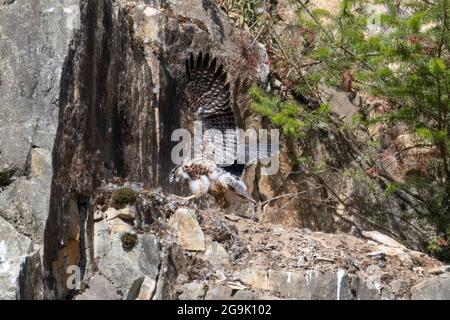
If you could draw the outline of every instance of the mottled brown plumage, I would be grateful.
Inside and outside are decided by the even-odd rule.
[[[191,178],[195,180],[200,178],[200,176],[205,175],[211,174],[211,170],[208,168],[199,163],[192,163],[186,167],[186,171],[190,173],[188,174],[192,177]]]
[[[185,99],[187,104],[184,127],[193,132],[193,121],[201,121],[204,132],[211,129],[218,130],[224,138],[224,143],[234,147],[230,150],[226,150],[219,164],[215,158],[214,149],[217,145],[213,137],[205,135],[201,142],[202,156],[193,160],[187,159],[172,171],[171,181],[188,183],[192,194],[188,199],[198,198],[208,193],[214,196],[217,201],[221,206],[226,207],[232,203],[241,200],[249,201],[253,200],[245,185],[239,178],[245,166],[235,164],[236,160],[237,140],[235,131],[237,128],[235,116],[232,107],[230,85],[227,81],[227,75],[222,65],[218,65],[217,58],[211,59],[209,53],[204,55],[201,51],[196,58],[192,53],[186,61],[186,69],[187,81]],[[229,163],[224,160],[231,160]]]

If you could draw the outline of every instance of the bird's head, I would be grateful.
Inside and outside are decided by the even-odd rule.
[[[169,183],[180,182],[180,178],[182,175],[182,169],[181,165],[178,165],[170,172],[169,177]]]

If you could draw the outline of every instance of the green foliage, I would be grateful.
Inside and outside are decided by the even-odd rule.
[[[439,233],[450,227],[450,14],[450,0],[400,2],[389,0],[343,0],[339,11],[335,16],[323,9],[311,10],[299,0],[292,0],[298,4],[300,39],[292,39],[292,49],[273,35],[277,57],[274,66],[280,70],[286,70],[286,77],[289,82],[292,96],[318,100],[315,94],[322,84],[345,89],[344,75],[349,72],[352,76],[351,89],[382,97],[389,102],[390,110],[375,118],[368,119],[364,113],[356,115],[347,127],[369,126],[377,122],[392,125],[400,123],[407,125],[422,142],[436,151],[427,166],[409,174],[405,181],[393,183],[387,186],[386,195],[403,191],[416,197],[416,212],[422,212],[416,217],[434,224]],[[251,92],[253,100],[252,109],[271,120],[274,125],[280,127],[286,135],[293,139],[301,140],[314,129],[328,123],[329,113],[327,106],[311,109],[301,105],[292,98],[282,99],[270,95],[254,87]],[[314,165],[302,159],[314,173],[326,170],[322,165]],[[374,141],[379,146],[383,146],[383,141]],[[319,159],[313,159],[318,163],[328,163]],[[375,5],[379,11],[374,15]],[[345,175],[350,172],[340,172]]]
[[[236,3],[236,8],[237,10],[240,14],[241,24],[245,24],[250,25],[255,22],[257,15],[257,11],[256,13],[257,8],[261,5],[262,0],[238,0]]]
[[[128,204],[133,204],[136,200],[137,196],[135,191],[129,188],[121,188],[123,189],[114,190],[112,193],[112,201],[115,208],[122,208]]]
[[[388,196],[390,196],[396,192],[401,188],[402,184],[398,182],[393,182],[388,184],[385,190],[385,194]]]
[[[265,0],[214,0],[217,5],[223,9],[229,14],[237,15],[240,25],[245,26],[250,26],[254,24],[257,20],[258,14],[258,10],[261,6]]]
[[[374,181],[371,178],[364,174],[359,170],[353,169],[354,168],[350,168],[342,171],[342,176],[350,178],[355,181],[361,183],[365,185],[371,190],[376,190],[376,185]]]
[[[318,175],[322,174],[326,172],[328,168],[327,160],[326,157],[322,157],[318,159],[314,159],[314,160],[309,157],[299,157],[297,160],[298,164],[302,167],[307,169],[310,172],[316,175]]]
[[[444,261],[450,261],[450,245],[449,241],[450,237],[450,228],[448,228],[445,234],[442,234],[432,239],[428,244],[427,248],[428,252],[437,258]]]
[[[125,250],[132,250],[135,246],[137,242],[137,238],[138,239],[136,234],[128,233],[124,233],[121,237],[121,239],[122,245]]]
[[[309,132],[320,124],[325,125],[329,120],[329,116],[330,110],[329,106],[324,104],[314,110],[308,110],[293,100],[283,101],[279,98],[268,94],[258,87],[254,87],[249,90],[252,100],[251,107],[254,111],[271,120],[273,125],[281,129],[286,136],[295,139],[300,139],[305,137]]]
[[[312,67],[301,70],[303,77],[310,86],[316,86],[321,83],[340,87],[342,73],[347,70],[351,70],[353,77],[353,89],[366,91],[386,98],[396,109],[370,122],[398,123],[402,122],[408,125],[424,143],[434,146],[438,154],[426,174],[419,170],[403,183],[395,183],[388,186],[386,193],[391,194],[398,190],[405,190],[412,194],[420,194],[419,202],[428,221],[434,223],[440,232],[449,226],[450,216],[450,102],[450,0],[424,1],[409,1],[407,5],[394,2],[390,0],[347,0],[342,2],[340,12],[335,16],[303,10],[299,12],[301,24],[306,25],[316,34],[316,42],[303,57]],[[370,9],[372,5],[381,5],[386,9],[376,16]],[[375,26],[369,22],[375,17],[379,24]]]

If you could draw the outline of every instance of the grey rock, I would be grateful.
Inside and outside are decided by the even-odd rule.
[[[269,281],[272,291],[280,293],[284,297],[290,299],[308,299],[308,288],[304,274],[302,273],[293,272],[275,271],[270,270],[268,273]]]
[[[0,188],[3,187],[7,186],[12,183],[12,179],[17,169],[12,163],[6,161],[1,158],[0,159]]]
[[[155,292],[156,288],[156,281],[153,279],[149,277],[142,277],[142,278],[135,280],[135,281],[129,291],[127,296],[127,300],[151,300]]]
[[[176,299],[175,283],[177,276],[177,272],[169,257],[170,256],[165,256],[161,264],[161,267],[157,283],[155,292],[153,296],[152,300],[172,300]]]
[[[97,258],[102,258],[108,251],[110,247],[110,229],[106,221],[102,220],[94,224],[94,232],[93,243],[94,257]]]
[[[179,245],[184,249],[190,251],[205,251],[205,238],[202,230],[198,222],[195,217],[195,213],[191,210],[187,209],[178,209],[175,213],[171,218],[169,222],[169,226],[173,228],[176,232]]]
[[[411,288],[411,300],[450,300],[450,276],[446,274],[443,275],[432,277],[418,284]]]
[[[94,222],[98,222],[104,219],[104,215],[102,211],[98,210],[94,212],[94,218],[93,216]]]
[[[205,295],[205,300],[231,300],[232,296],[232,289],[228,287],[224,286],[214,286],[208,290],[206,296]]]
[[[204,259],[205,259],[210,262],[213,266],[216,266],[229,265],[230,261],[228,252],[225,249],[221,244],[215,241],[208,241],[206,245],[206,250],[204,254]]]
[[[145,277],[141,277],[141,278],[135,280],[130,288],[126,297],[126,300],[136,300],[139,295],[142,286],[145,279]]]
[[[75,297],[75,300],[120,300],[121,296],[117,292],[115,288],[109,283],[107,279],[100,275],[95,275],[88,281],[88,288],[81,294]]]
[[[12,162],[18,170],[25,171],[29,165],[33,170],[33,162],[36,158],[35,154],[41,152],[47,157],[52,151],[58,120],[59,81],[68,44],[79,17],[77,11],[79,4],[77,0],[69,0],[62,3],[56,0],[51,0],[35,4],[25,1],[17,1],[12,5],[0,8],[0,66],[0,137],[0,151],[5,160]],[[39,220],[37,229],[27,232],[35,234],[36,242],[42,242],[43,229],[48,210],[48,202],[50,191],[51,170],[42,170],[42,176],[38,179],[32,179],[32,184],[24,179],[16,181],[17,186],[11,189],[11,195],[0,199],[3,207],[14,209],[14,202],[19,201],[23,203],[23,207],[29,207],[28,211],[16,210],[20,214],[31,214]],[[27,194],[37,194],[37,196],[23,197]]]
[[[161,262],[161,250],[159,241],[155,235],[151,234],[144,234],[141,239],[139,262],[140,269],[147,275],[152,279],[156,279],[158,275],[159,269]]]
[[[149,277],[145,277],[140,289],[139,293],[137,297],[137,300],[151,300],[155,292],[156,288],[156,281],[153,279]]]
[[[389,247],[401,249],[407,249],[403,245],[398,242],[390,237],[377,231],[363,231],[362,233],[364,237],[365,237],[371,240],[379,243]]]
[[[110,245],[108,250],[101,260],[100,258],[98,266],[99,272],[107,278],[114,286],[118,290],[124,292],[128,292],[136,280],[145,276],[144,272],[139,268],[139,245],[132,250],[125,250],[123,247],[120,234],[112,234],[110,238]]]
[[[105,213],[106,219],[109,221],[114,219],[118,217],[119,217],[120,211],[114,208],[108,208],[108,209]]]
[[[4,261],[0,262],[0,300],[14,300],[18,299],[18,293],[17,291],[19,274],[22,263],[22,258],[17,258],[11,259]]]
[[[13,226],[4,219],[0,217],[0,263],[5,262],[5,261],[29,254],[32,250],[32,243],[30,239],[20,234],[15,230]]]
[[[366,255],[368,256],[375,260],[381,260],[386,258],[386,254],[384,252],[376,251],[375,252],[371,252]]]
[[[317,283],[313,285],[315,288],[311,295],[311,299],[316,300],[351,300],[352,298],[349,277],[344,271],[341,270],[337,272],[329,272],[325,273],[322,277],[312,280]]]
[[[409,287],[409,283],[407,280],[403,279],[398,279],[396,280],[395,280],[390,283],[390,288],[395,295],[402,296],[408,291]]]
[[[133,221],[136,217],[136,208],[133,206],[126,206],[125,208],[118,210],[114,208],[109,208],[105,213],[107,220],[112,220],[118,218],[119,218],[125,221]]]
[[[50,0],[35,4],[25,1],[18,1],[9,6],[0,7],[0,54],[3,58],[0,62],[0,72],[1,76],[0,93],[0,143],[2,154],[20,169],[24,169],[32,145],[36,145],[51,152],[58,122],[57,104],[59,93],[59,81],[66,50],[79,17],[77,13],[79,3],[75,0],[64,1],[64,5],[58,0]]]
[[[41,262],[41,255],[39,251],[38,251],[25,257],[22,261],[20,268],[19,278],[18,279],[17,298],[21,300],[43,300],[43,270]]]
[[[281,88],[283,84],[282,83],[279,79],[274,79],[273,84],[274,88],[279,89]]]
[[[119,210],[119,214],[118,217],[126,221],[134,221],[137,215],[136,208],[135,206],[127,206],[124,208]]]
[[[60,79],[68,45],[75,29],[79,28],[79,0],[20,1],[5,0],[0,2],[0,79],[0,153],[8,167],[0,166],[0,187],[8,186],[0,195],[0,215],[11,223],[19,233],[29,235],[36,246],[42,246],[45,225],[49,210],[50,184],[52,177],[51,157],[58,121],[58,108],[60,92]],[[38,258],[36,254],[25,257],[23,263],[11,263],[9,269],[13,275],[20,271],[11,268],[23,268],[20,279],[17,298],[22,299],[40,299],[42,294],[35,292],[42,289],[40,264],[36,264]],[[0,296],[7,294],[9,286],[0,285]],[[15,232],[11,231],[8,237],[15,238]],[[35,286],[34,291],[28,287]],[[29,241],[23,241],[27,246]]]
[[[98,267],[99,271],[114,285],[116,289],[128,294],[128,296],[138,298],[142,285],[138,283],[148,278],[155,281],[159,274],[159,270],[161,263],[161,254],[159,241],[154,235],[150,234],[138,235],[138,239],[135,247],[131,250],[124,250],[121,239],[121,233],[112,233],[107,237],[105,229],[101,229],[96,232],[96,236],[99,235],[104,238],[96,241],[94,238],[94,244],[102,250],[95,256],[99,258]],[[149,280],[145,280],[148,291],[151,290]],[[100,222],[95,224],[101,226],[105,219]],[[147,296],[148,294],[142,292],[142,295]]]
[[[246,301],[253,300],[259,300],[259,296],[256,294],[250,291],[246,290],[239,290],[233,295],[233,299],[238,300],[248,300]]]
[[[249,268],[240,271],[235,274],[235,278],[252,288],[263,290],[272,290],[273,286],[271,282],[269,282],[269,278],[268,273],[266,270],[255,268]]]
[[[351,122],[354,115],[358,112],[358,108],[351,102],[345,92],[338,91],[330,87],[322,86],[321,89],[325,94],[329,105],[332,112],[336,113],[338,116],[346,122]]]
[[[22,297],[29,297],[30,288],[20,288],[20,284],[19,280],[21,269],[24,266],[29,267],[31,263],[27,262],[27,257],[32,251],[32,244],[30,239],[18,233],[17,232],[12,225],[2,218],[0,216],[0,300],[11,300],[18,299],[21,294],[20,290],[22,290]],[[22,274],[22,279],[24,279],[25,273]],[[27,273],[31,275],[31,271]],[[40,271],[38,268],[36,272]],[[25,279],[21,282],[24,283]]]
[[[450,272],[450,266],[448,265],[444,266],[442,266],[429,269],[428,272],[431,274],[435,275],[439,275],[441,274]]]
[[[177,298],[180,300],[201,300],[204,298],[205,294],[205,288],[204,284],[197,282],[191,282],[193,283],[189,283],[182,286],[182,292],[180,296]]]
[[[381,289],[381,299],[384,300],[396,300],[396,298],[395,294],[392,289],[388,287],[385,287]]]
[[[359,276],[352,276],[351,279],[351,286],[355,294],[357,300],[380,300],[381,296],[379,290],[378,290],[373,282],[367,279],[363,278]]]
[[[267,271],[256,269],[247,269],[236,274],[236,277],[252,288],[269,291],[274,293],[278,293],[282,296],[288,299],[311,300],[348,300],[353,298],[351,291],[350,277],[343,271],[322,273],[318,271],[296,272],[277,271],[271,270]]]
[[[28,177],[22,176],[18,177],[7,187],[0,194],[0,215],[14,225],[17,230],[24,234],[30,235],[35,243],[40,245],[43,243],[44,231],[49,209],[49,202],[52,172],[51,165],[51,152],[43,149],[33,149],[30,155],[28,167]]]

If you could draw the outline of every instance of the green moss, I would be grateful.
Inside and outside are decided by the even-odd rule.
[[[123,208],[125,205],[134,203],[136,201],[137,195],[135,191],[129,188],[124,188],[113,191],[112,196],[112,202],[113,204],[116,209],[121,208]]]
[[[122,245],[125,250],[131,250],[135,247],[137,240],[137,234],[125,233],[121,236]]]

